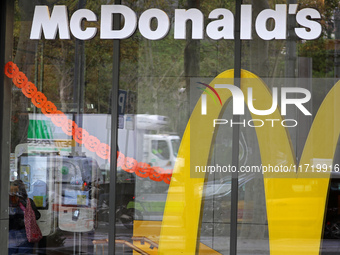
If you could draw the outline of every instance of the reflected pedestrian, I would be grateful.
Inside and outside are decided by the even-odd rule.
[[[26,234],[25,224],[24,217],[24,212],[26,208],[27,203],[27,199],[30,199],[30,203],[35,215],[37,221],[41,216],[35,205],[34,201],[28,197],[26,190],[25,185],[22,180],[16,180],[10,183],[9,218],[9,236],[8,253],[9,255],[16,254],[32,254],[34,243],[28,242]]]

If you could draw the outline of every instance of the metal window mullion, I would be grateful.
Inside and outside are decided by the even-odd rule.
[[[9,203],[8,197],[9,187],[10,157],[10,124],[12,99],[11,94],[11,80],[4,75],[3,71],[0,74],[1,87],[0,98],[0,105],[2,106],[2,110],[0,114],[1,124],[0,128],[1,136],[1,156],[0,160],[1,164],[0,181],[0,195],[1,199],[0,210],[0,231],[4,234],[0,240],[0,248],[3,254],[7,254],[8,248],[8,240],[7,236],[9,223],[8,209]],[[0,63],[0,70],[5,70],[4,69],[4,64],[9,61],[12,61],[13,43],[14,6],[14,1],[7,0],[0,3],[1,9],[0,36],[1,40],[0,55],[1,62]]]
[[[117,128],[118,114],[118,99],[119,83],[120,61],[120,40],[116,39],[117,40],[113,40],[113,80],[111,92],[111,137],[110,170],[110,179],[109,202],[109,210],[110,214],[109,223],[109,233],[108,254],[115,254],[115,246],[116,228],[115,224],[116,220],[116,185],[117,163],[117,136],[118,132]],[[113,30],[120,30],[121,22],[120,15],[114,13],[113,22]],[[121,4],[121,0],[115,0],[115,4]]]
[[[237,227],[238,205],[238,173],[237,171],[234,173],[232,173],[231,188],[231,201],[230,236],[230,255],[237,255]],[[240,88],[241,82],[241,50],[240,27],[240,20],[241,8],[242,0],[236,0],[235,13],[235,28],[234,35],[235,33],[234,50],[234,85]],[[239,167],[239,139],[240,127],[237,123],[237,125],[233,125],[232,134],[233,134],[232,143],[232,166],[235,166],[238,171]],[[233,123],[240,122],[240,115],[233,115]]]

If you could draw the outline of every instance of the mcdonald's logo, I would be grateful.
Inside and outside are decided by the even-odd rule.
[[[340,129],[340,99],[340,82],[337,82],[327,95],[319,109],[312,125],[298,166],[303,171],[284,173],[263,173],[268,224],[270,255],[285,254],[303,254],[314,255],[319,254],[321,242],[330,174],[330,169],[322,173],[316,172],[306,167],[317,160],[323,160],[328,162],[333,160]],[[223,107],[213,107],[213,101],[207,99],[208,115],[201,115],[201,101],[199,100],[193,111],[185,131],[178,155],[182,163],[175,166],[169,188],[161,230],[159,245],[159,254],[194,254],[199,250],[198,243],[201,224],[201,213],[204,182],[207,177],[205,173],[196,173],[192,170],[193,166],[207,165],[210,160],[210,146],[214,141],[215,137],[212,122],[220,117],[232,96],[230,90],[216,88],[216,84],[233,84],[234,71],[230,70],[219,74],[210,84],[219,94],[223,103]],[[262,165],[280,165],[285,166],[296,165],[294,153],[288,131],[283,125],[265,125],[261,128],[255,127],[261,157]],[[255,75],[247,71],[241,70],[241,90],[246,99],[250,97],[248,88],[253,89],[254,108],[259,109],[270,109],[273,99],[268,87]],[[276,107],[273,112],[266,116],[251,112],[251,117],[264,121],[264,118],[283,120],[282,116]],[[199,124],[199,131],[190,127]]]

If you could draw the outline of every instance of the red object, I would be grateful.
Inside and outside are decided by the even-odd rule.
[[[92,152],[95,152],[100,143],[101,143],[99,139],[91,135],[90,135],[86,141],[85,143],[85,147]]]
[[[134,173],[136,170],[138,162],[133,158],[129,157],[125,157],[125,162],[123,166],[122,167],[123,170],[130,173]]]
[[[19,71],[18,67],[17,66],[17,65],[12,62],[8,62],[5,66],[5,75],[10,78],[14,78],[14,77]]]
[[[24,213],[24,220],[25,224],[26,234],[28,241],[29,242],[33,243],[38,242],[42,239],[42,234],[40,229],[36,221],[35,214],[31,206],[31,204],[30,199],[27,199],[27,202],[26,207]]]
[[[86,130],[81,128],[73,121],[67,118],[67,116],[55,106],[52,102],[48,101],[46,96],[42,92],[38,91],[35,85],[31,82],[29,82],[25,74],[19,71],[17,65],[12,62],[8,62],[5,66],[5,70],[4,71],[6,76],[13,79],[13,82],[17,87],[22,89],[22,93],[28,98],[31,98],[32,103],[38,108],[41,108],[42,113],[51,118],[52,122],[57,126],[62,128],[63,132],[68,136],[72,136],[75,141],[80,144],[84,144],[87,149],[95,153],[103,159],[108,159],[110,163],[110,145],[103,143],[101,143],[99,139],[89,134]],[[123,170],[130,173],[134,173],[138,176],[144,178],[148,177],[152,180],[158,182],[163,180],[165,183],[170,184],[173,170],[165,170],[159,167],[152,167],[148,164],[143,162],[138,162],[135,158],[126,157],[121,152],[117,152],[117,167],[122,167]],[[17,118],[12,121],[18,122]]]
[[[75,129],[75,132],[73,136],[74,140],[80,144],[81,144],[85,143],[89,136],[89,134],[85,129],[78,127],[79,128]]]
[[[125,163],[125,158],[124,154],[118,151],[117,152],[117,167],[122,167],[122,169]],[[125,170],[124,168],[123,170]]]
[[[154,181],[159,182],[163,180],[164,178],[164,169],[160,167],[152,167],[150,171],[150,173],[149,178]]]
[[[170,184],[171,179],[173,170],[172,169],[170,170],[165,170],[164,175],[163,181],[167,184]]]
[[[67,120],[67,119],[66,115],[62,112],[58,110],[57,109],[56,113],[51,116],[51,119],[54,124],[59,127],[62,127]]]
[[[98,156],[104,159],[109,159],[110,157],[110,146],[106,144],[102,143],[97,147],[96,153]]]
[[[152,167],[148,164],[143,162],[139,162],[138,164],[135,172],[137,176],[144,178],[149,177],[151,168]]]
[[[46,102],[47,102],[47,98],[46,97],[42,92],[38,91],[39,92],[35,93],[34,98],[33,96],[31,100],[34,105],[39,108],[43,107]]]
[[[27,98],[31,98],[37,93],[37,89],[35,85],[31,82],[27,82],[25,86],[22,88],[22,92]]]
[[[63,132],[67,135],[69,136],[73,136],[75,132],[75,131],[78,127],[76,123],[73,121],[69,119],[64,123],[64,125],[62,127]]]
[[[57,108],[51,101],[47,101],[44,106],[44,107],[41,108],[42,113],[47,117],[52,117],[51,114],[55,114],[57,112]]]
[[[25,74],[21,72],[19,72],[14,76],[13,80],[13,84],[14,83],[16,87],[20,88],[20,89],[24,87],[28,81],[28,80]]]

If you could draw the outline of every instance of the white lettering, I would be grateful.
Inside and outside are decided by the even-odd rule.
[[[282,39],[286,39],[286,31],[287,27],[286,22],[287,24],[286,16],[287,6],[283,4],[276,4],[275,6],[276,10],[267,9],[260,12],[256,19],[255,24],[256,31],[260,38],[265,39],[263,40]],[[275,22],[274,29],[270,31],[267,28],[267,21],[270,19],[274,19]]]
[[[59,31],[59,35],[60,39],[70,39],[70,34],[68,26],[68,17],[67,10],[66,6],[54,6],[51,17],[47,6],[39,6],[39,5],[35,7],[31,30],[30,39],[41,39],[42,32],[44,32],[45,39],[51,40],[56,38],[57,31]]]
[[[96,35],[97,29],[98,28],[87,28],[83,31],[81,25],[83,19],[85,19],[88,21],[97,21],[97,17],[96,16],[92,11],[85,9],[80,9],[75,12],[72,16],[70,20],[70,29],[72,33],[77,39],[82,40],[87,40],[91,39]]]
[[[296,120],[292,119],[285,119],[287,120],[283,120],[281,123],[282,126],[285,127],[293,127],[297,126],[298,122]],[[293,122],[295,123],[292,125],[287,125],[287,123],[288,121]]]
[[[240,27],[241,25],[240,38],[242,40],[251,40],[252,38],[252,6],[250,5],[241,5],[241,18]]]
[[[206,29],[207,33],[207,34],[210,38],[215,40],[224,39],[234,39],[234,17],[231,11],[226,9],[219,8],[212,11],[209,15],[209,19],[217,19],[221,16],[223,16],[223,18],[222,19],[213,21],[208,24]]]
[[[216,127],[214,126],[222,124],[226,124],[229,122],[225,119],[214,119],[213,122],[213,127]]]
[[[311,93],[307,89],[301,88],[287,87],[281,89],[281,111],[282,115],[286,115],[286,112],[287,104],[295,104],[297,108],[299,108],[304,114],[305,115],[313,115],[301,104],[308,102],[311,98]],[[292,93],[292,92],[305,94],[304,95],[306,96],[303,98],[301,98],[287,99],[287,93]]]
[[[269,115],[273,113],[276,110],[277,106],[277,88],[273,88],[273,97],[272,95],[273,100],[271,108],[267,110],[259,110],[255,109],[253,105],[253,101],[252,88],[248,88],[248,107],[251,113],[258,115]]]
[[[147,39],[152,40],[159,40],[165,37],[168,33],[170,29],[170,23],[168,15],[164,11],[157,9],[150,9],[143,12],[138,20],[136,13],[126,5],[101,5],[100,34],[100,39],[125,39],[131,36],[135,31],[138,23],[140,33]],[[282,39],[286,39],[287,25],[287,15],[296,15],[296,22],[300,27],[294,28],[296,34],[300,39],[311,40],[318,38],[321,34],[322,30],[321,24],[314,19],[321,19],[321,15],[317,10],[310,8],[304,8],[297,12],[298,4],[289,4],[287,13],[287,5],[283,4],[276,4],[274,9],[266,9],[261,11],[255,19],[255,31],[263,40]],[[58,5],[54,6],[51,16],[47,6],[37,5],[35,8],[30,35],[30,39],[41,39],[42,32],[47,40],[55,39],[59,31],[59,39],[70,39],[70,31],[77,38],[81,40],[88,40],[94,37],[98,31],[96,27],[81,28],[82,20],[93,21],[97,21],[97,17],[95,13],[89,10],[85,9],[78,10],[72,14],[69,24],[68,18],[67,7],[63,5]],[[188,22],[192,22],[192,34],[190,35],[192,39],[203,39],[204,23],[204,17],[202,11],[192,8],[187,10],[183,9],[175,9],[174,22],[174,39],[186,39],[186,34]],[[230,10],[222,8],[218,8],[211,11],[208,17],[212,21],[207,24],[206,31],[207,37],[214,40],[225,39],[234,39],[234,15]],[[252,40],[252,5],[245,4],[241,5],[240,22],[240,36],[241,40]],[[123,27],[118,29],[113,29],[113,14],[121,15],[124,20]],[[157,20],[157,28],[152,30],[151,25],[152,20]],[[269,28],[268,20],[273,20],[273,27]]]
[[[168,15],[163,11],[158,9],[149,9],[141,14],[138,25],[140,33],[147,39],[152,40],[158,40],[163,38],[168,34],[170,27],[170,23]],[[153,31],[150,26],[151,24],[152,19],[156,19],[157,21],[157,29]]]
[[[248,126],[253,127],[262,127],[264,125],[264,121],[259,119],[252,119],[248,121]],[[255,121],[262,123],[259,125],[255,125]],[[252,121],[253,125],[250,124]]]
[[[132,11],[129,7],[122,5],[101,5],[101,13],[100,36],[101,39],[125,39],[131,36],[135,32],[137,24],[137,17],[134,11]],[[121,14],[124,18],[124,27],[119,30],[112,30],[113,18],[113,14]]]
[[[239,122],[234,122],[231,118],[231,124],[230,122],[231,125],[229,126],[233,127],[233,125],[243,125],[244,128],[246,126],[245,122],[246,124],[245,118],[243,121]]]
[[[233,98],[233,114],[236,115],[243,115],[244,113],[244,97],[243,93],[241,89],[233,85],[227,84],[217,84],[216,83],[215,88],[224,88],[228,89],[231,93]]]
[[[206,94],[202,94],[201,99],[201,113],[202,115],[206,115],[207,113],[207,99]]]
[[[273,128],[274,126],[274,121],[279,121],[279,119],[266,119],[266,121],[271,121],[272,125]]]
[[[321,15],[320,14],[317,10],[310,8],[306,8],[299,11],[296,16],[296,20],[299,25],[307,27],[305,28],[295,28],[295,31],[296,35],[303,39],[307,40],[311,40],[316,39],[321,35],[322,29],[321,24],[315,21],[307,19],[307,17],[309,17],[313,19],[321,19]],[[306,28],[310,29],[310,31],[306,31],[308,30]]]
[[[258,119],[251,119],[247,121],[245,120],[247,119],[241,119],[240,122],[236,122],[235,123],[233,119],[213,119],[213,126],[216,127],[216,125],[224,125],[228,124],[228,127],[233,127],[233,125],[241,125],[244,127],[249,126],[247,127],[252,127],[259,128],[265,126],[263,125],[269,126],[271,121],[271,127],[275,127],[275,121],[279,123],[277,124],[280,125],[284,127],[294,127],[298,125],[298,124],[297,120],[292,119],[288,119],[280,121],[279,119],[262,119],[264,120]]]
[[[177,39],[186,39],[186,25],[188,20],[192,20],[192,39],[203,39],[203,22],[204,18],[202,12],[197,9],[193,8],[188,10],[180,9],[176,9],[175,12],[174,38]]]

